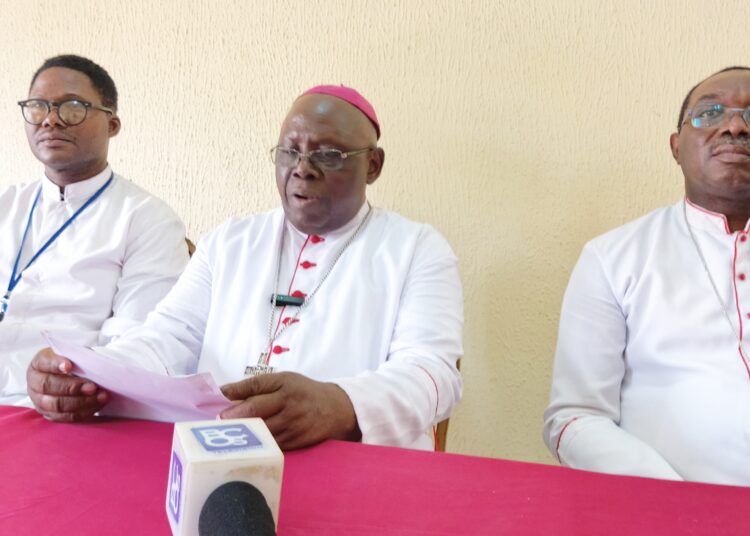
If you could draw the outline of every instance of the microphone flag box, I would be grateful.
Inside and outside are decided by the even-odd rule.
[[[174,427],[172,451],[166,501],[167,515],[173,534],[182,536],[197,535],[201,511],[209,496],[218,487],[231,482],[246,482],[261,492],[272,514],[274,525],[277,525],[283,469],[283,455],[262,419],[256,418],[216,420],[176,423]]]

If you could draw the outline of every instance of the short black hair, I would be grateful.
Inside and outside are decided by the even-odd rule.
[[[105,69],[91,60],[77,55],[68,54],[64,55],[60,55],[47,59],[43,63],[34,74],[31,81],[30,88],[33,86],[38,76],[44,71],[53,67],[61,67],[77,71],[86,75],[90,80],[94,88],[98,93],[104,106],[111,108],[116,111],[118,102],[118,94],[114,81]]]
[[[687,94],[682,104],[679,115],[677,126],[677,132],[679,133],[681,129],[687,109],[688,103],[695,89],[701,84],[710,78],[714,76],[728,71],[735,70],[746,70],[750,71],[750,67],[742,66],[732,66],[723,69],[714,73],[708,77],[702,80],[695,85],[690,90]]]

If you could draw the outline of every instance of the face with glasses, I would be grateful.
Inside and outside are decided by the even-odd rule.
[[[710,210],[726,214],[731,208],[727,204],[740,203],[747,205],[750,200],[750,114],[750,70],[730,70],[710,77],[697,86],[690,97],[681,130],[670,137],[670,144],[674,158],[681,167],[685,178],[686,194],[690,200]]]
[[[271,151],[271,158],[275,164],[277,185],[286,216],[297,229],[308,234],[323,234],[342,227],[354,217],[365,202],[365,188],[379,178],[384,159],[383,150],[376,147],[377,139],[374,127],[360,111],[346,102],[331,96],[313,94],[301,97],[293,105],[282,126],[278,144]]]
[[[19,102],[30,147],[33,153],[45,166],[45,172],[52,181],[61,186],[87,179],[102,171],[106,167],[109,138],[119,133],[120,121],[113,110],[103,105],[99,94],[85,74],[75,70],[61,67],[52,67],[41,72],[33,83],[27,99]]]

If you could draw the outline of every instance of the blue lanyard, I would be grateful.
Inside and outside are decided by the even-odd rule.
[[[21,271],[18,270],[20,260],[31,224],[35,209],[42,190],[41,185],[38,190],[31,208],[18,252],[15,261],[10,279],[8,283],[7,291],[0,301],[0,321],[3,320],[7,311],[9,299],[13,291],[22,278],[23,272],[33,264],[70,225],[73,221],[101,195],[113,180],[114,174],[112,173],[106,183],[102,186],[54,233],[32,257]]]

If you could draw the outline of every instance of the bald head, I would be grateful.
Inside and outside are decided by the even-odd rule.
[[[288,155],[290,150],[303,156],[298,159],[276,158],[276,179],[284,210],[289,221],[299,230],[308,234],[324,234],[342,227],[355,216],[366,200],[365,188],[379,177],[384,160],[384,151],[377,147],[377,132],[371,120],[358,108],[339,98],[324,94],[305,94],[294,102],[283,123],[277,146]],[[312,151],[325,151],[329,150],[346,153],[342,166],[326,167],[324,162],[314,162],[308,154]]]

